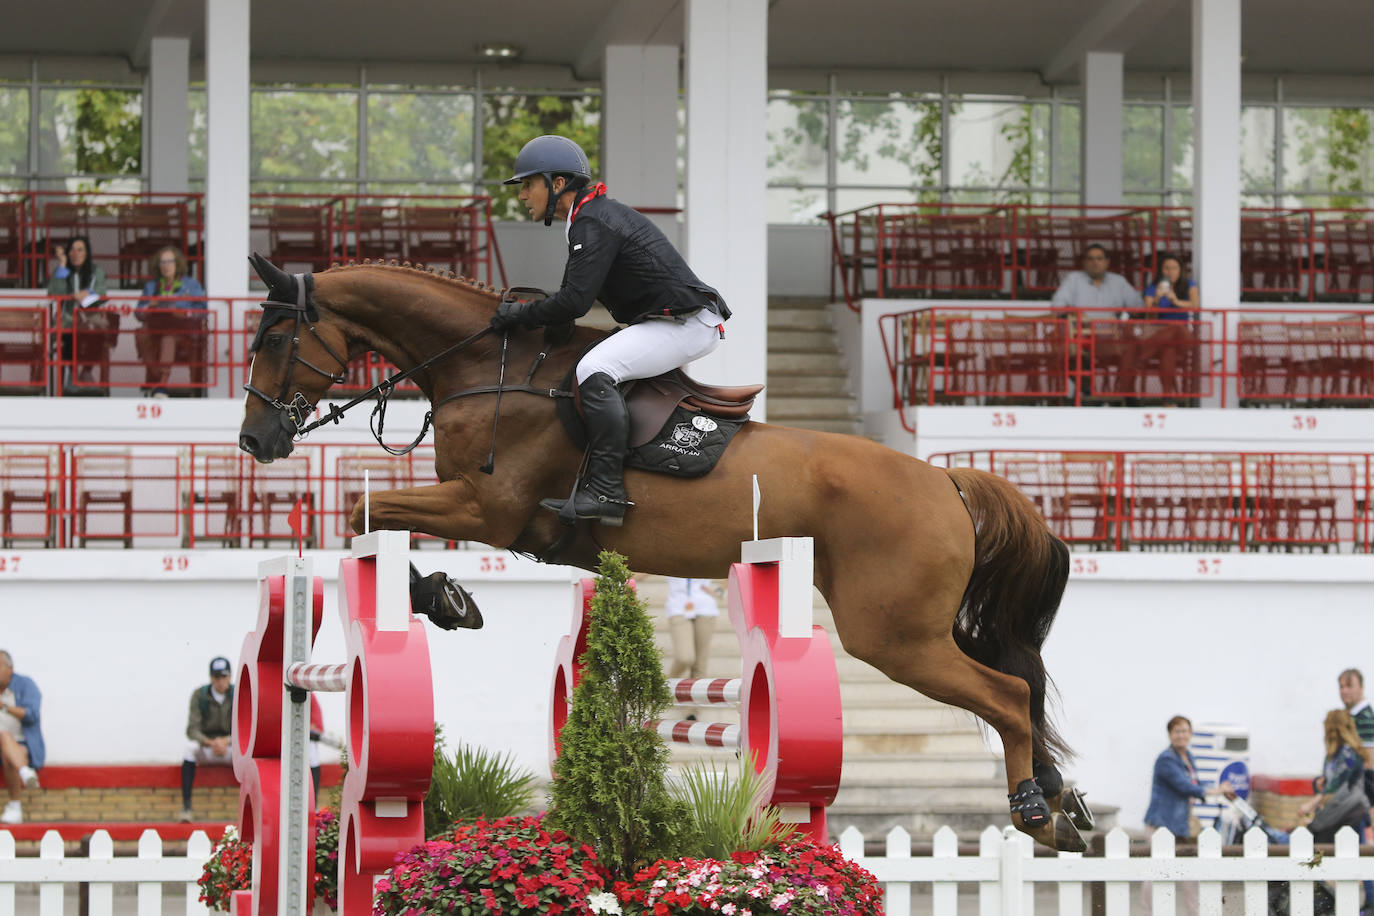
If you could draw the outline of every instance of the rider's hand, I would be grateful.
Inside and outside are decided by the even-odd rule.
[[[495,314],[490,322],[490,327],[494,330],[500,332],[527,325],[527,319],[532,303],[527,301],[510,300],[501,302]]]

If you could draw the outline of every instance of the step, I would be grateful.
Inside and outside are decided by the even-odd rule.
[[[918,733],[901,733],[888,730],[860,727],[852,727],[846,722],[844,729],[844,744],[847,755],[877,755],[881,756],[953,753],[976,754],[989,752],[981,733],[975,731],[956,730],[950,731],[934,730]]]
[[[910,702],[904,704],[864,705],[850,702],[851,694],[842,684],[841,690],[845,730],[856,734],[871,731],[898,733],[966,733],[981,737],[981,732],[975,719],[967,713],[944,706],[918,704]],[[907,690],[908,694],[914,696],[914,692]]]
[[[781,296],[779,297],[769,297],[768,302],[768,308],[770,312],[775,309],[804,309],[824,311],[828,312],[831,301],[828,297]]]
[[[767,315],[770,343],[775,331],[798,330],[824,331],[829,335],[833,335],[833,325],[828,311],[821,309],[788,307],[784,308],[770,308]]]
[[[929,788],[941,784],[964,785],[1004,785],[1005,775],[1002,758],[985,751],[951,751],[920,753],[897,753],[885,755],[855,755],[846,750],[841,783],[842,791],[847,787],[869,786],[892,787],[916,786]]]
[[[774,394],[768,401],[768,416],[770,421],[783,422],[789,419],[855,419],[857,411],[853,398],[847,395],[835,397],[800,396],[783,396]]]
[[[784,396],[790,397],[797,396],[847,397],[854,400],[850,392],[847,376],[841,375],[773,374],[769,373],[767,387],[770,409],[777,398]]]
[[[768,351],[770,355],[779,352],[817,352],[836,353],[837,349],[833,332],[828,328],[822,329],[794,329],[770,330],[768,336]]]
[[[822,373],[848,377],[841,355],[834,352],[819,353],[803,352],[798,353],[770,350],[768,357],[768,374],[799,373]]]

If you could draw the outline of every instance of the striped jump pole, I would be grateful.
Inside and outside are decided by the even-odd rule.
[[[813,542],[811,538],[779,538],[742,544],[742,562],[731,565],[728,598],[730,618],[741,646],[742,676],[733,678],[668,679],[671,703],[679,707],[733,707],[739,709],[739,723],[663,719],[644,723],[666,741],[683,746],[738,751],[767,780],[769,802],[780,810],[783,821],[800,825],[819,842],[829,842],[825,811],[838,790],[842,758],[842,716],[837,669],[827,632],[812,620]],[[553,679],[550,740],[551,758],[559,756],[559,738],[581,672],[577,661],[585,651],[595,581],[582,579],[574,597],[571,632],[560,640]]]
[[[252,889],[233,894],[233,916],[305,916],[310,912],[314,863],[313,794],[308,767],[308,700],[310,691],[347,693],[349,769],[342,787],[338,860],[339,916],[371,916],[374,879],[392,865],[396,855],[424,841],[422,801],[430,786],[433,756],[433,689],[427,638],[421,622],[411,614],[409,594],[409,531],[375,531],[353,539],[351,555],[339,562],[339,613],[350,660],[336,664],[311,664],[311,649],[322,622],[324,586],[307,557],[285,557],[263,562],[259,569],[259,610],[256,628],[245,637],[239,665],[239,687],[234,696],[233,767],[240,786],[239,828],[242,839],[254,845]]]

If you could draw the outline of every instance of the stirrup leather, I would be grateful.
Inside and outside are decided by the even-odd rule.
[[[1019,782],[1016,792],[1008,795],[1011,814],[1020,813],[1024,826],[1034,829],[1049,823],[1051,813],[1043,792],[1033,777]]]

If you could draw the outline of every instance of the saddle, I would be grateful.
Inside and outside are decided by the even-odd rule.
[[[733,386],[707,385],[691,378],[678,368],[653,378],[628,382],[624,387],[630,422],[629,446],[633,449],[648,442],[658,434],[674,410],[680,406],[691,413],[699,412],[719,419],[743,421],[747,419],[756,397],[765,385]]]

